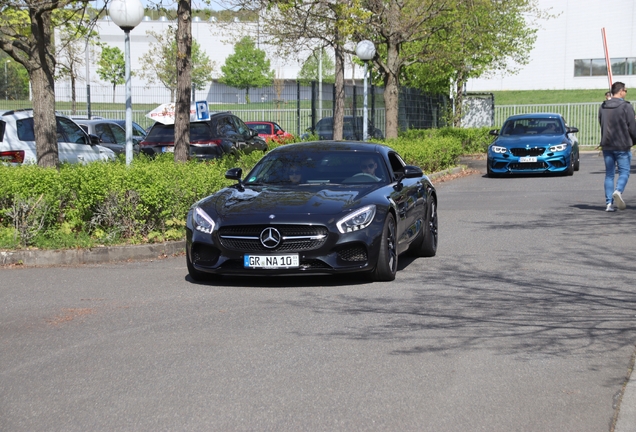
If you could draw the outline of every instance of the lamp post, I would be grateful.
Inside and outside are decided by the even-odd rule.
[[[363,103],[364,107],[363,114],[363,141],[367,141],[368,135],[368,120],[367,97],[367,81],[368,61],[373,59],[376,53],[374,43],[368,40],[363,40],[357,44],[356,50],[356,54],[364,63],[364,92]]]
[[[7,59],[4,64],[4,68],[5,86],[5,100],[8,100],[8,77],[7,64],[12,60],[8,59]]]
[[[120,27],[125,33],[125,82],[126,104],[125,131],[126,129],[126,165],[130,165],[133,157],[132,124],[131,78],[130,63],[130,31],[136,27],[142,20],[144,15],[144,9],[140,0],[111,0],[109,8],[109,14],[114,23]]]

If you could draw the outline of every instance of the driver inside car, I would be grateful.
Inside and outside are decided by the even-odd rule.
[[[366,174],[375,178],[376,180],[380,180],[380,178],[376,176],[377,163],[371,158],[363,158],[360,164],[361,174]]]

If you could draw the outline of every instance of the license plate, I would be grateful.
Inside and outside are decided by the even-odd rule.
[[[174,146],[166,146],[162,147],[162,152],[167,152],[174,153]]]
[[[520,157],[519,160],[519,162],[537,162],[537,157]]]
[[[244,255],[244,267],[247,268],[278,269],[295,268],[299,267],[299,258],[298,254],[282,254],[280,255]]]

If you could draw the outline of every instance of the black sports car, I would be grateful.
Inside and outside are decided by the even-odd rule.
[[[435,187],[419,167],[407,165],[396,151],[387,146],[360,142],[320,141],[279,146],[263,157],[242,181],[242,168],[234,168],[227,171],[226,178],[236,180],[235,184],[201,200],[192,206],[187,217],[187,268],[193,280],[205,280],[214,275],[243,275],[324,274],[367,272],[374,280],[389,281],[395,278],[399,254],[409,250],[417,256],[435,256],[437,247],[437,199]]]

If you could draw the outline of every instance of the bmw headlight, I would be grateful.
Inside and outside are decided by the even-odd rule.
[[[568,145],[567,143],[561,143],[561,144],[550,146],[549,149],[550,152],[556,152],[563,151],[567,149]]]
[[[368,205],[344,217],[336,223],[338,229],[342,234],[352,232],[366,228],[373,221],[376,211],[376,205]]]
[[[507,148],[505,147],[497,146],[493,145],[492,147],[491,145],[491,150],[495,153],[499,153],[503,154],[507,152]]]
[[[195,207],[193,211],[193,224],[195,229],[199,231],[207,234],[211,234],[215,227],[215,223],[211,217],[203,210],[199,207]]]

